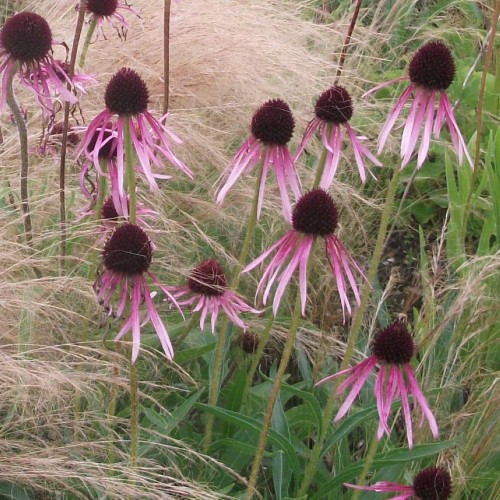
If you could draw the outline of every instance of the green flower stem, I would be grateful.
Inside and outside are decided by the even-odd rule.
[[[136,188],[136,181],[134,167],[134,154],[130,130],[130,123],[128,117],[124,121],[124,129],[125,155],[127,187],[129,198],[129,223],[136,224],[136,209],[137,205]]]
[[[137,467],[139,439],[139,409],[138,384],[137,363],[131,363],[129,369],[131,417],[130,415],[131,425],[130,462],[132,467]],[[129,207],[129,223],[136,224],[136,183],[134,167],[134,154],[130,129],[130,122],[127,116],[124,121],[125,162],[128,195],[130,200]],[[130,359],[132,355],[132,347],[129,351]]]
[[[367,475],[372,463],[376,453],[378,447],[379,441],[377,437],[376,433],[374,433],[366,456],[365,461],[362,472],[358,478],[357,484],[361,486],[365,484]],[[352,496],[352,500],[358,500],[362,492],[361,490],[354,490]]]
[[[6,102],[12,112],[18,131],[20,146],[21,165],[20,176],[20,186],[21,206],[23,214],[23,219],[26,242],[29,247],[33,248],[33,241],[32,224],[29,205],[28,178],[29,172],[29,163],[28,140],[27,128],[24,117],[16,101],[13,90],[13,79],[16,73],[19,69],[16,63],[12,68],[11,72],[8,76],[6,91]]]
[[[318,164],[314,181],[312,189],[317,189],[320,183],[323,174],[326,161],[327,154],[327,150],[324,146],[321,154]],[[331,132],[331,124],[327,124],[327,126],[326,135],[329,136]]]
[[[274,406],[280,391],[282,381],[290,358],[293,350],[300,320],[301,310],[300,292],[298,289],[293,313],[290,328],[281,358],[277,373],[274,379],[273,385],[270,392],[267,406],[265,411],[257,448],[250,475],[245,498],[249,500],[254,497],[259,472],[265,449],[269,430],[272,418]]]
[[[246,397],[252,385],[254,376],[257,369],[259,365],[263,352],[269,339],[271,330],[275,320],[274,314],[270,310],[270,314],[263,331],[260,337],[257,349],[253,356],[251,365],[249,370],[247,374],[245,387],[243,392],[242,401],[246,401]]]
[[[383,249],[389,220],[392,211],[395,193],[398,185],[400,174],[400,170],[398,167],[394,172],[386,194],[386,200],[382,214],[376,242],[369,268],[366,281],[362,290],[361,301],[360,305],[355,314],[349,334],[348,342],[344,358],[339,371],[346,369],[349,365],[352,357],[365,312],[368,305],[372,287],[372,284],[375,280]],[[336,395],[336,390],[341,381],[337,380],[333,385],[331,392],[323,412],[321,431],[314,445],[310,459],[305,469],[303,482],[299,490],[298,497],[305,495],[310,485],[314,479],[317,464],[320,458],[323,445],[326,438],[335,407]]]
[[[89,25],[82,49],[79,61],[79,67],[83,69],[85,62],[88,50],[97,25],[97,21],[95,17],[93,17]]]
[[[254,236],[254,231],[257,220],[259,190],[263,172],[263,163],[259,162],[257,169],[257,177],[252,205],[245,236],[240,252],[238,261],[230,286],[232,289],[236,289],[239,283],[240,273],[243,267],[249,252]],[[214,357],[214,364],[210,382],[209,399],[209,405],[216,405],[217,403],[222,375],[223,356],[229,324],[229,319],[225,315],[218,337]],[[214,415],[208,415],[206,423],[203,447],[203,452],[206,453],[210,446],[212,440],[214,420]],[[265,150],[261,153],[264,157]]]

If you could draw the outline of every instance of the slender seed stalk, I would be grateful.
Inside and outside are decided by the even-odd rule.
[[[375,246],[367,275],[367,279],[362,290],[361,301],[360,305],[355,314],[349,334],[348,342],[343,361],[340,367],[339,371],[346,369],[349,365],[352,357],[365,312],[369,302],[373,281],[375,280],[383,249],[386,236],[389,219],[392,211],[394,198],[400,175],[400,170],[398,167],[394,172],[386,196],[386,201],[383,210]],[[299,490],[298,497],[305,495],[314,478],[317,464],[321,456],[322,449],[334,411],[336,396],[336,389],[340,385],[340,381],[336,381],[333,385],[331,392],[323,412],[322,421],[321,432],[313,447],[312,453],[309,461],[305,469],[303,482]]]
[[[275,319],[274,315],[270,310],[270,314],[263,331],[260,337],[257,349],[253,356],[251,365],[246,377],[246,382],[245,387],[243,392],[242,401],[245,401],[248,393],[252,385],[254,376],[257,369],[260,363],[262,356],[264,350],[268,341],[273,324]]]
[[[130,396],[131,413],[130,418],[131,433],[130,458],[131,467],[137,467],[139,440],[139,407],[138,384],[137,363],[130,363],[129,370]],[[136,183],[134,167],[134,154],[130,129],[130,122],[126,116],[123,129],[125,146],[125,162],[127,185],[130,203],[129,204],[129,223],[136,224]],[[132,347],[129,351],[130,359],[132,355]]]
[[[362,3],[362,0],[357,0],[357,2],[351,21],[349,28],[344,41],[339,60],[336,76],[335,85],[337,85],[343,70],[348,48],[351,41],[351,37],[355,27],[358,17]]]
[[[83,69],[85,64],[86,58],[91,41],[97,26],[97,19],[93,16],[90,22],[84,42],[80,56],[79,63],[79,67]]]
[[[171,0],[164,0],[164,84],[163,107],[163,114],[167,114],[169,107],[169,86],[170,64],[170,24],[171,4]]]
[[[472,177],[463,215],[462,232],[462,241],[465,241],[467,222],[472,209],[472,199],[476,182],[479,175],[479,166],[481,150],[481,143],[483,131],[483,117],[484,97],[485,93],[487,76],[490,69],[500,13],[500,0],[497,0],[494,12],[493,13],[491,23],[491,30],[487,49],[485,55],[481,81],[480,85],[476,115],[476,135],[474,161],[474,171]]]
[[[21,167],[20,174],[20,187],[21,205],[23,216],[24,229],[26,241],[29,247],[33,249],[33,239],[32,224],[29,205],[28,178],[29,172],[28,134],[24,117],[16,101],[13,89],[13,79],[18,69],[18,65],[16,63],[12,69],[7,81],[6,96],[6,102],[12,112],[17,126],[20,144]],[[34,273],[37,274],[37,269]]]
[[[60,221],[61,235],[60,244],[61,266],[64,269],[66,262],[66,214],[65,191],[66,165],[67,142],[69,123],[70,103],[66,101],[64,105],[64,110],[63,129],[61,143],[61,150],[59,174],[59,191]],[[87,0],[80,0],[79,9],[79,13],[72,46],[68,76],[71,80],[73,78],[79,43],[84,22]],[[72,89],[69,82],[67,85],[68,91]]]
[[[238,285],[241,270],[243,267],[249,252],[257,219],[259,190],[263,172],[263,164],[261,161],[257,167],[257,176],[253,200],[244,240],[241,248],[239,257],[230,286],[232,289],[236,289]],[[229,325],[229,321],[226,315],[221,326],[214,355],[214,364],[210,384],[209,401],[209,405],[216,405],[222,376],[222,370],[224,349]],[[214,417],[213,415],[208,415],[205,430],[203,449],[204,454],[208,451],[212,440]]]
[[[245,498],[249,500],[253,498],[260,468],[266,445],[269,430],[272,418],[274,406],[280,391],[282,381],[293,350],[300,320],[301,313],[300,292],[298,289],[293,313],[290,328],[281,358],[277,373],[274,379],[274,382],[270,392],[267,406],[265,411],[257,448],[250,475]]]
[[[367,454],[365,458],[365,463],[362,471],[359,477],[358,476],[357,484],[361,486],[365,484],[367,475],[369,471],[377,450],[379,441],[375,432],[372,438]],[[358,500],[361,494],[362,490],[353,490],[352,500]]]

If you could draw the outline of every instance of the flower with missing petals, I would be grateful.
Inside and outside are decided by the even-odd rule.
[[[406,88],[398,99],[379,135],[378,144],[378,154],[380,154],[398,118],[406,104],[412,99],[410,109],[404,124],[401,146],[402,168],[409,163],[417,147],[417,143],[420,137],[417,158],[417,168],[420,168],[428,154],[431,136],[438,138],[445,122],[449,131],[452,143],[461,165],[464,154],[472,168],[473,163],[453,112],[452,106],[446,91],[453,81],[455,76],[455,64],[451,53],[448,47],[439,41],[425,43],[414,55],[409,65],[409,75],[385,82],[375,87],[364,95],[374,92],[393,83],[410,79],[410,85]]]
[[[382,481],[369,486],[360,486],[344,482],[344,486],[355,489],[383,493],[399,493],[391,500],[406,500],[412,498],[423,500],[447,500],[451,497],[452,489],[452,483],[450,475],[445,468],[430,467],[420,471],[415,477],[412,485],[406,485],[397,483]]]
[[[287,144],[292,137],[295,123],[291,110],[287,103],[280,99],[274,99],[266,102],[256,111],[252,119],[251,128],[251,136],[241,145],[227,170],[227,177],[223,186],[219,189],[216,199],[218,205],[222,203],[227,193],[241,175],[250,171],[262,161],[262,172],[259,190],[257,216],[260,217],[264,196],[267,173],[270,167],[274,169],[282,202],[285,217],[289,220],[291,216],[291,205],[287,189],[288,184],[297,199],[300,195],[300,183],[295,168],[294,161],[288,149]]]
[[[315,109],[316,117],[310,122],[305,131],[303,138],[295,155],[296,159],[301,155],[317,131],[319,131],[326,154],[324,169],[319,186],[325,190],[329,188],[335,175],[340,159],[342,148],[342,128],[345,128],[356,162],[362,182],[366,182],[366,171],[373,175],[365,163],[363,156],[377,166],[383,166],[378,160],[359,139],[349,122],[353,114],[352,100],[347,90],[340,86],[333,86],[322,93],[316,102]]]
[[[220,264],[215,259],[207,259],[199,264],[189,275],[186,286],[180,287],[173,291],[173,296],[177,299],[180,306],[193,306],[193,312],[200,312],[200,329],[203,330],[207,316],[211,316],[211,325],[212,333],[215,333],[215,326],[220,310],[236,325],[246,331],[247,327],[239,315],[248,312],[255,314],[260,314],[258,310],[252,308],[238,295],[228,288],[224,272]]]
[[[112,77],[105,90],[105,110],[98,114],[89,125],[79,147],[78,154],[84,153],[92,159],[95,167],[99,170],[99,161],[102,156],[102,150],[109,148],[108,144],[113,141],[115,148],[114,155],[116,159],[116,176],[111,175],[112,190],[122,201],[122,207],[125,212],[125,192],[124,188],[125,166],[125,129],[129,130],[132,147],[137,157],[138,163],[135,169],[145,177],[152,191],[158,189],[156,178],[170,178],[153,172],[152,165],[159,167],[165,166],[160,156],[164,157],[169,161],[180,171],[193,178],[191,170],[173,154],[171,147],[170,140],[181,144],[180,139],[167,129],[162,122],[166,119],[167,114],[158,120],[148,111],[149,93],[145,82],[135,71],[129,68],[122,68]]]
[[[54,88],[63,99],[73,104],[77,102],[75,95],[66,88],[68,82],[73,89],[74,84],[58,61],[54,60],[52,54],[53,39],[51,30],[46,20],[37,14],[29,12],[22,12],[7,19],[0,33],[0,74],[2,74],[2,84],[0,92],[0,113],[5,106],[8,83],[13,71],[16,72],[22,84],[34,93],[45,114],[53,115],[53,97],[52,92]]]
[[[120,29],[123,31],[128,28],[128,24],[124,16],[121,11],[131,13],[139,17],[138,12],[130,6],[118,0],[87,0],[87,11],[90,15],[92,20],[96,22],[97,26],[100,31],[103,31],[104,22],[106,22],[116,29]]]
[[[105,270],[99,277],[94,285],[99,302],[119,319],[127,308],[129,315],[115,338],[115,342],[121,339],[131,330],[132,336],[132,363],[137,359],[140,348],[140,339],[141,327],[150,321],[155,329],[167,358],[173,359],[173,348],[166,329],[155,307],[146,277],[150,278],[167,296],[170,301],[180,310],[179,306],[167,287],[161,285],[156,277],[149,269],[152,262],[153,244],[144,231],[138,225],[126,223],[116,228],[106,243],[102,252],[103,262]],[[111,304],[115,292],[119,296],[115,311]],[[145,317],[141,318],[141,304],[145,304]]]
[[[380,440],[385,432],[389,436],[388,420],[393,401],[400,395],[406,425],[409,448],[413,448],[413,433],[409,399],[409,395],[413,395],[414,403],[420,406],[425,417],[428,421],[433,437],[438,438],[438,427],[429,405],[418,384],[410,362],[414,354],[415,347],[413,340],[404,323],[397,321],[379,332],[372,343],[372,356],[353,367],[346,369],[322,379],[316,385],[322,384],[343,375],[350,375],[337,387],[337,394],[344,392],[347,388],[352,387],[350,393],[340,408],[335,418],[335,422],[339,421],[350,409],[366,381],[377,365],[380,366],[374,391],[379,417],[379,424],[376,438]]]
[[[295,270],[299,268],[299,285],[301,301],[301,313],[305,315],[307,296],[307,270],[310,253],[316,238],[322,237],[325,244],[325,251],[333,275],[335,279],[344,315],[352,313],[348,293],[348,282],[354,295],[356,303],[360,304],[360,296],[353,270],[363,275],[361,270],[338,237],[334,234],[338,224],[338,211],[330,195],[322,189],[315,189],[303,195],[298,201],[293,210],[292,219],[292,227],[287,233],[256,259],[244,268],[243,272],[247,272],[253,269],[274,253],[274,256],[262,275],[257,290],[257,296],[263,291],[263,301],[265,305],[274,283],[278,283],[273,302],[273,311],[276,316],[282,296]]]

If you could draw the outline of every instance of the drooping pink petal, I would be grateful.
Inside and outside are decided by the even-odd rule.
[[[347,487],[360,490],[368,491],[372,491],[381,493],[386,492],[402,492],[406,495],[410,494],[410,496],[414,494],[414,490],[413,486],[410,486],[392,482],[381,481],[369,486],[362,486],[349,483],[342,483]]]
[[[354,131],[350,125],[347,123],[345,124],[354,154],[361,180],[364,184],[366,181],[366,169],[375,179],[375,176],[371,173],[370,169],[366,167],[363,160],[363,156],[366,156],[375,166],[381,167],[382,163],[358,140]]]
[[[311,140],[315,133],[320,127],[323,123],[321,119],[316,117],[311,120],[307,126],[300,144],[294,156],[294,161],[298,161],[297,160],[303,152]]]
[[[423,413],[427,419],[433,436],[435,439],[438,438],[439,434],[437,423],[433,414],[424,395],[421,390],[417,382],[412,368],[410,364],[406,364],[404,365],[408,379],[410,392],[414,397],[416,401],[422,409]]]
[[[379,418],[379,424],[377,432],[377,439],[380,440],[384,432],[389,436],[390,432],[389,428],[387,424],[388,416],[384,411],[385,402],[384,393],[384,382],[386,378],[387,372],[387,366],[382,365],[378,374],[376,383],[374,387],[374,393],[376,401]]]
[[[362,97],[363,98],[382,89],[395,83],[396,83],[410,79],[407,75],[393,79],[389,80],[378,85],[372,88],[368,91],[363,94]]]
[[[404,378],[402,371],[398,370],[397,374],[398,380],[398,384],[401,397],[403,411],[407,433],[408,444],[410,449],[413,447],[413,435],[412,422],[409,403],[408,399],[408,395]]]
[[[342,139],[340,126],[336,124],[324,124],[321,129],[323,144],[326,150],[326,155],[324,168],[319,187],[326,190],[329,188],[332,183],[337,170],[341,154],[341,145]],[[328,137],[328,131],[330,131],[330,135]]]
[[[424,123],[424,131],[422,137],[421,143],[418,151],[417,164],[417,169],[421,167],[426,158],[429,149],[430,141],[432,133],[432,128],[434,121],[434,114],[436,91],[432,90],[429,96],[427,108],[425,115]]]

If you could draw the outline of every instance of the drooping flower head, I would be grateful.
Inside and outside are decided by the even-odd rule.
[[[73,104],[77,102],[76,96],[65,87],[69,83],[74,88],[73,83],[59,62],[54,60],[52,54],[52,47],[55,43],[52,38],[52,32],[46,20],[37,14],[29,12],[21,12],[9,18],[5,23],[0,33],[0,74],[2,74],[2,84],[0,96],[0,113],[5,105],[8,82],[13,71],[16,71],[21,83],[35,94],[44,112],[53,113],[53,100],[52,89],[56,90],[63,99]]]
[[[187,285],[176,289],[173,294],[176,299],[184,298],[177,303],[182,306],[193,306],[193,312],[200,312],[200,329],[203,330],[207,316],[211,316],[211,325],[212,333],[215,333],[215,327],[220,310],[222,310],[235,325],[246,331],[247,327],[239,315],[248,312],[255,314],[260,314],[258,310],[252,308],[238,295],[228,288],[223,267],[214,259],[207,259],[194,268],[187,279]]]
[[[373,176],[362,157],[368,158],[375,166],[383,166],[376,157],[360,141],[361,137],[357,137],[349,122],[353,114],[353,106],[351,97],[344,87],[336,85],[324,91],[316,101],[315,110],[316,117],[308,124],[299,147],[295,155],[296,159],[301,155],[317,131],[320,133],[323,145],[326,150],[326,156],[323,174],[319,186],[324,189],[328,189],[332,182],[338,167],[342,149],[342,127],[345,128],[356,162],[362,182],[366,182],[366,170]]]
[[[391,492],[399,494],[391,499],[394,500],[404,500],[414,498],[421,500],[447,500],[451,497],[452,489],[452,481],[449,473],[445,468],[430,467],[420,471],[415,477],[412,485],[406,485],[397,483],[382,481],[369,486],[360,486],[344,482],[344,486],[351,488],[360,490],[387,493]]]
[[[120,35],[125,36],[128,24],[124,16],[120,11],[129,12],[137,16],[139,16],[138,12],[130,6],[123,2],[116,0],[87,0],[87,10],[91,15],[91,17],[96,23],[99,30],[103,32],[103,26],[106,21],[109,24],[114,28],[118,30]]]
[[[89,125],[80,145],[78,154],[87,151],[97,169],[102,150],[112,140],[116,141],[116,180],[111,176],[112,188],[123,201],[124,197],[125,155],[125,128],[129,130],[133,149],[137,157],[138,163],[136,170],[144,176],[152,190],[158,189],[157,178],[170,178],[170,176],[152,172],[152,165],[163,168],[164,164],[160,157],[161,154],[178,169],[192,178],[193,174],[185,164],[175,157],[172,151],[170,141],[181,143],[180,139],[167,129],[162,122],[166,119],[167,114],[158,120],[148,111],[149,92],[145,82],[135,71],[129,68],[121,68],[111,79],[106,88],[104,98],[106,107]]]
[[[116,228],[106,243],[102,252],[103,262],[105,270],[99,277],[94,285],[98,299],[110,313],[114,313],[119,319],[129,303],[129,315],[114,340],[119,341],[127,332],[132,331],[132,362],[136,361],[140,347],[140,334],[141,326],[151,321],[160,341],[167,358],[173,359],[173,349],[166,329],[155,307],[146,278],[148,276],[167,296],[175,306],[179,307],[167,287],[162,286],[154,274],[149,270],[152,262],[153,250],[153,244],[144,231],[138,225],[126,223]],[[116,309],[111,304],[112,298],[116,291],[118,298]],[[145,317],[141,317],[141,304],[145,304]]]
[[[406,88],[398,99],[379,135],[378,144],[378,154],[380,154],[398,118],[406,104],[413,98],[405,123],[401,143],[402,168],[409,163],[417,147],[417,143],[420,138],[417,157],[417,168],[421,167],[428,153],[432,134],[437,140],[445,123],[448,128],[453,146],[461,164],[465,155],[472,168],[473,162],[468,151],[466,144],[457,124],[449,98],[446,91],[453,82],[455,75],[455,64],[449,48],[443,43],[439,41],[425,43],[414,55],[410,63],[408,76],[401,77],[381,84],[370,90],[367,94],[374,92],[395,82],[410,79],[410,85]]]
[[[321,237],[325,243],[325,252],[336,283],[344,315],[351,312],[351,307],[348,294],[349,284],[358,305],[360,301],[360,297],[353,270],[363,275],[361,270],[338,237],[334,234],[337,228],[339,215],[337,208],[332,198],[327,192],[320,188],[308,192],[300,197],[293,210],[292,219],[292,228],[260,256],[246,267],[242,272],[247,272],[255,268],[274,252],[274,256],[263,273],[257,289],[257,296],[263,291],[263,301],[265,305],[274,283],[278,283],[273,302],[273,311],[276,316],[282,296],[295,270],[299,268],[299,282],[301,301],[301,313],[305,315],[307,296],[307,266],[312,247],[316,238]]]
[[[227,193],[241,175],[249,172],[262,161],[262,172],[259,191],[258,206],[258,217],[260,217],[263,201],[267,174],[270,166],[274,169],[282,202],[285,217],[289,220],[291,216],[291,204],[288,193],[288,185],[297,199],[300,195],[300,183],[295,170],[294,161],[288,149],[287,145],[292,137],[295,123],[291,110],[287,103],[280,99],[273,99],[264,103],[254,114],[251,123],[251,136],[241,146],[227,169],[227,177],[223,186],[219,189],[216,200],[218,204],[222,203]]]
[[[409,400],[409,395],[413,396],[415,406],[419,405],[425,417],[428,421],[433,437],[438,438],[438,427],[427,401],[418,384],[410,362],[414,354],[415,346],[413,340],[404,323],[397,321],[377,333],[371,346],[372,356],[355,366],[324,378],[315,385],[319,385],[343,375],[350,375],[337,387],[337,394],[344,392],[347,388],[352,387],[348,396],[340,408],[335,418],[336,423],[349,411],[364,384],[376,366],[380,366],[374,390],[379,416],[379,424],[376,438],[381,439],[384,433],[390,435],[388,421],[393,401],[400,395],[407,432],[407,436],[409,447],[413,448],[413,432]]]

